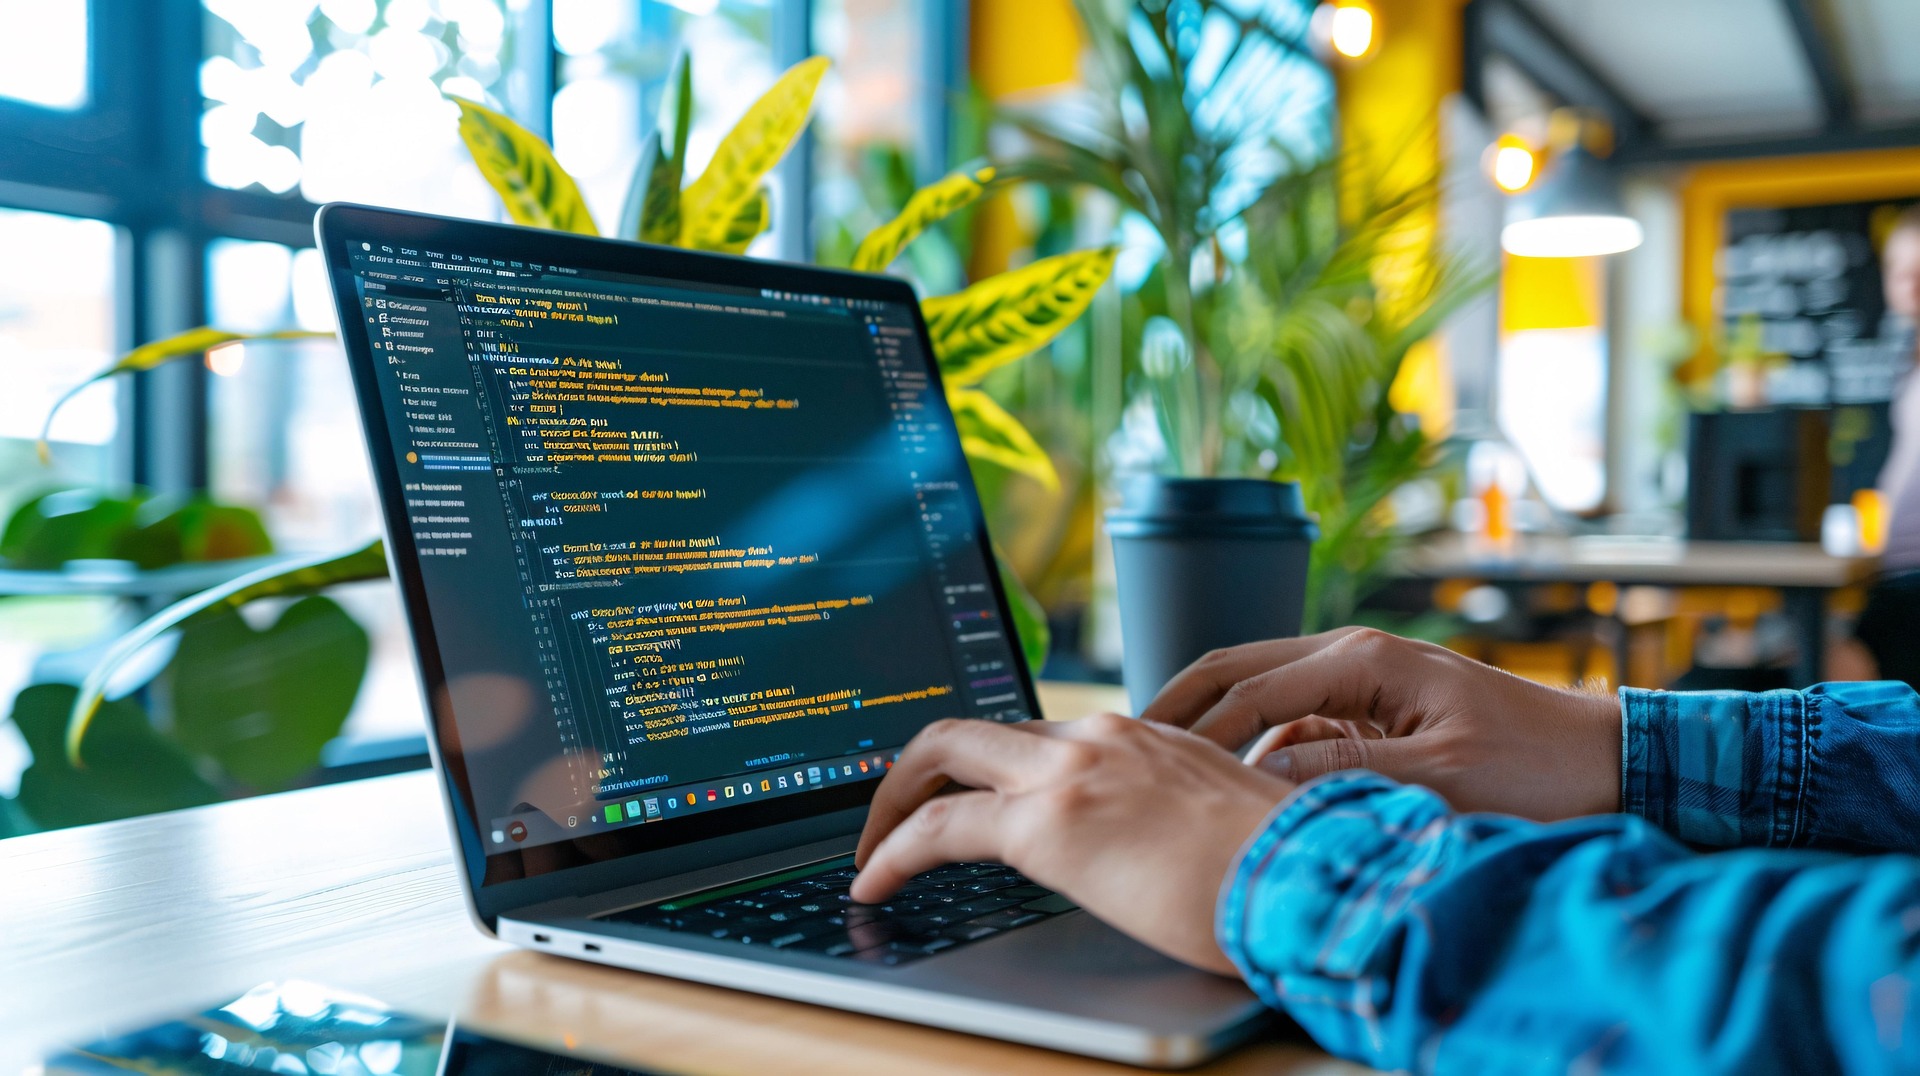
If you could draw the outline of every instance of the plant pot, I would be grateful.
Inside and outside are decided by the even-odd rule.
[[[1114,549],[1123,649],[1123,677],[1136,716],[1174,675],[1212,649],[1298,634],[1302,623],[1310,550],[1318,531],[1296,483],[1249,479],[1190,479],[1144,476],[1128,485],[1123,506],[1106,514]]]

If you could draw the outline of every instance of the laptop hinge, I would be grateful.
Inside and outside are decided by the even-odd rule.
[[[504,917],[525,920],[552,918],[589,918],[633,906],[734,883],[851,853],[857,846],[858,834],[845,835],[606,891],[552,900],[501,912]]]

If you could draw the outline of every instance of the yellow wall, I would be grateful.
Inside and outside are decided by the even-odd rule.
[[[1718,366],[1714,310],[1715,260],[1724,240],[1724,218],[1729,209],[1782,207],[1920,196],[1920,148],[1899,149],[1727,162],[1699,166],[1687,172],[1680,185],[1683,220],[1682,313],[1696,331],[1700,347],[1681,375],[1695,385],[1712,376]]]
[[[1359,174],[1393,180],[1431,174],[1442,166],[1437,132],[1440,103],[1460,89],[1461,0],[1370,0],[1375,14],[1376,44],[1372,54],[1360,61],[1335,64],[1343,147],[1359,156]],[[1438,338],[1410,350],[1390,397],[1396,409],[1419,415],[1422,426],[1430,435],[1443,435],[1450,427],[1456,399],[1449,366]],[[1404,265],[1410,267],[1427,259],[1439,237],[1438,214],[1429,214],[1404,228]],[[1379,284],[1390,294],[1394,273],[1391,258]]]

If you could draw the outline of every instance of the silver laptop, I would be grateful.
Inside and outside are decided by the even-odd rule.
[[[917,730],[942,717],[1021,723],[1040,716],[913,289],[895,279],[333,204],[317,218],[385,517],[389,558],[406,608],[430,717],[430,739],[477,924],[527,949],[1134,1063],[1174,1067],[1198,1062],[1255,1031],[1268,1016],[1242,984],[1189,969],[1134,942],[1003,865],[957,864],[922,875],[884,906],[850,902],[851,854],[876,785]]]

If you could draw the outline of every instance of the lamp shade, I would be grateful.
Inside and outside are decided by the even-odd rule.
[[[1533,188],[1510,200],[1501,239],[1503,250],[1522,257],[1585,257],[1619,253],[1638,247],[1644,238],[1640,224],[1626,213],[1613,174],[1601,160],[1577,142],[1558,154]]]

